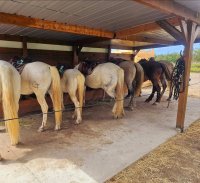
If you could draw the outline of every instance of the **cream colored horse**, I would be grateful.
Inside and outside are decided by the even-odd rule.
[[[56,120],[55,130],[59,130],[62,120],[62,94],[60,78],[57,68],[55,67],[42,62],[33,62],[25,65],[24,69],[22,70],[21,77],[21,94],[26,95],[32,94],[33,93],[35,94],[40,105],[43,113],[43,117],[42,124],[38,130],[39,131],[43,131],[46,125],[47,121],[47,117],[48,107],[47,103],[45,99],[45,95],[47,92],[49,93],[54,107],[55,113],[55,122]]]
[[[96,89],[100,88],[104,89],[109,96],[113,98],[115,98],[115,103],[112,111],[115,118],[119,118],[123,116],[124,114],[124,110],[123,106],[124,102],[124,92],[123,88],[124,84],[124,71],[118,66],[112,63],[102,63],[104,64],[100,64],[95,67],[91,74],[86,76],[86,86]],[[82,73],[84,73],[83,69],[84,65],[85,65],[89,64],[87,62],[83,62],[78,65],[75,68],[79,69]]]
[[[71,99],[75,106],[75,110],[73,115],[72,118],[73,118],[77,117],[76,122],[76,124],[79,124],[82,120],[82,111],[85,86],[85,78],[78,69],[68,69],[66,70],[65,70],[63,75],[61,79],[61,83],[62,89],[64,93],[68,93]]]
[[[21,84],[21,79],[19,74],[17,70],[9,63],[5,61],[0,60],[0,100],[2,104],[3,108],[4,119],[14,119],[12,120],[5,121],[6,127],[7,130],[10,137],[11,142],[12,146],[18,144],[19,140],[20,131],[18,115],[19,103]]]

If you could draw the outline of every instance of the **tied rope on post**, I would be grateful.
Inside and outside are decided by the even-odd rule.
[[[174,100],[177,100],[179,98],[179,94],[183,92],[184,92],[185,88],[185,78],[184,80],[185,72],[185,62],[183,57],[181,54],[181,56],[177,61],[175,65],[174,69],[172,73],[171,82],[172,80],[171,85],[172,95]],[[170,102],[170,100],[168,103],[168,107]]]

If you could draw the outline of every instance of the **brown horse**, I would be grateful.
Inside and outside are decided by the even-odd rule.
[[[145,76],[146,80],[150,80],[152,83],[153,87],[151,95],[146,99],[146,102],[150,102],[153,98],[156,91],[157,93],[157,98],[154,104],[155,104],[159,103],[167,87],[166,80],[166,79],[170,81],[171,79],[171,73],[166,63],[161,63],[164,61],[158,62],[157,62],[152,58],[151,57],[149,61],[148,61],[145,59],[141,59],[138,63],[143,67],[145,74]],[[161,88],[159,84],[159,80],[161,82],[163,89],[161,93]]]
[[[110,58],[109,61],[117,65],[124,70],[124,83],[126,84],[128,91],[128,95],[125,97],[128,98],[130,97],[130,101],[128,107],[131,110],[133,110],[133,108],[136,104],[136,102],[133,98],[139,96],[141,90],[142,84],[144,80],[144,71],[140,64],[132,62],[132,61],[125,60],[120,58]]]

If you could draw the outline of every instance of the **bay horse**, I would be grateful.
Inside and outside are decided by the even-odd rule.
[[[75,109],[74,113],[72,117],[73,118],[77,117],[76,122],[76,124],[79,124],[82,120],[82,112],[83,102],[85,90],[85,78],[84,76],[79,70],[75,69],[65,69],[65,66],[63,65],[58,65],[57,67],[61,75],[61,83],[62,91],[69,94],[70,98],[74,104],[75,105]],[[64,103],[63,106],[64,108]]]
[[[156,62],[152,57],[148,62],[146,59],[141,59],[138,63],[143,67],[145,75],[145,80],[143,81],[150,80],[152,83],[153,87],[151,95],[144,101],[146,102],[150,102],[153,98],[156,91],[157,93],[157,97],[155,103],[154,101],[154,105],[155,105],[160,102],[161,99],[167,87],[166,81],[166,77],[170,79],[171,77],[171,75],[165,64],[160,62]],[[159,80],[160,81],[163,87],[163,89],[161,93],[161,88],[159,84]]]
[[[113,108],[112,110],[114,117],[115,118],[119,118],[123,116],[124,114],[124,110],[123,106],[124,102],[124,92],[123,88],[124,84],[124,71],[118,66],[112,63],[102,63],[98,64],[94,61],[88,61],[88,60],[82,62],[75,67],[77,69],[84,74],[86,79],[85,82],[86,86],[95,89],[101,88],[102,89],[111,97],[115,99],[115,103]]]
[[[19,140],[20,133],[20,129],[18,116],[19,104],[21,85],[21,79],[19,74],[17,70],[9,63],[5,61],[1,60],[0,61],[0,100],[2,104],[3,108],[4,120],[9,119],[8,121],[5,121],[5,125],[9,135],[12,146],[18,144]]]
[[[52,101],[55,113],[55,120],[56,124],[55,126],[55,130],[59,130],[62,120],[62,94],[60,77],[57,69],[55,66],[51,66],[45,63],[38,61],[30,63],[26,63],[24,67],[21,72],[21,94],[26,95],[35,94],[38,102],[40,104],[43,115],[42,125],[39,127],[38,131],[40,132],[44,131],[45,127],[46,127],[47,119],[48,106],[46,101],[45,98],[46,93],[49,93],[50,97]],[[16,64],[16,62],[26,62],[26,59],[21,58],[17,56],[15,56],[11,61],[12,64]]]
[[[135,102],[134,98],[140,95],[140,93],[143,81],[144,81],[144,71],[141,65],[132,61],[125,60],[120,58],[113,58],[111,57],[108,61],[113,63],[117,65],[124,70],[124,83],[126,84],[128,91],[128,95],[125,97],[128,98],[130,97],[130,101],[128,105],[129,109],[132,110],[133,110],[133,108],[136,104],[136,100]]]

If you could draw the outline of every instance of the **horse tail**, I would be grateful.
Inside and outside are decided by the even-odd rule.
[[[60,126],[60,125],[62,121],[62,104],[63,98],[62,100],[63,94],[63,92],[62,91],[60,78],[57,68],[53,66],[50,66],[51,78],[52,78],[51,87],[52,99],[53,105],[55,112],[55,116],[56,126],[59,130]]]
[[[168,81],[171,81],[172,74],[170,73],[169,69],[166,64],[162,63],[160,63],[161,66],[164,71],[165,74]]]
[[[4,68],[0,68],[1,77],[2,93],[2,103],[3,107],[4,119],[12,119],[14,120],[9,120],[5,122],[6,127],[11,141],[11,144],[14,145],[18,144],[19,140],[20,130],[19,124],[18,113],[19,106],[18,101],[16,97],[15,89],[13,86],[15,83],[14,79],[15,77],[11,69],[7,67],[2,67]]]
[[[82,74],[78,74],[77,78],[78,82],[78,96],[80,108],[80,112],[82,116],[82,110],[84,97],[85,87],[85,78]]]
[[[123,106],[124,102],[124,70],[120,68],[117,71],[117,79],[116,94],[116,110],[115,114],[118,115],[114,117],[122,117],[124,114],[124,110]]]
[[[144,71],[142,67],[139,63],[135,63],[136,71],[136,83],[135,96],[139,96],[141,91],[142,85],[144,81]]]

